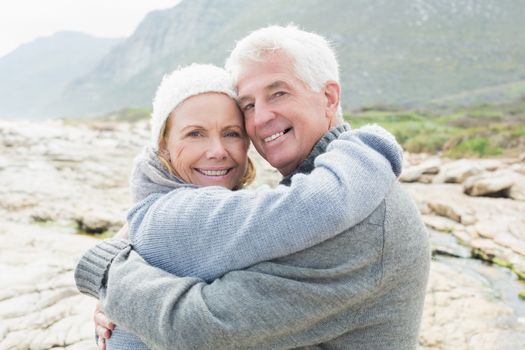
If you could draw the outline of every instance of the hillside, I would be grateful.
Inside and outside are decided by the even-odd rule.
[[[253,29],[270,24],[285,24],[293,22],[305,29],[322,33],[332,41],[337,51],[341,65],[344,108],[350,110],[366,106],[381,105],[409,107],[459,105],[482,102],[487,98],[496,103],[510,101],[523,95],[523,81],[525,77],[525,41],[518,39],[525,30],[521,15],[525,10],[525,2],[517,0],[496,1],[488,0],[435,1],[339,0],[268,0],[263,2],[236,0],[184,0],[174,8],[149,13],[131,36],[104,56],[92,69],[87,69],[83,75],[71,80],[51,104],[41,109],[42,115],[72,116],[101,114],[127,107],[148,107],[162,75],[178,66],[196,62],[222,64],[235,42]]]
[[[21,46],[8,55],[0,58],[0,117],[41,117],[43,109],[60,94],[71,80],[84,74],[88,71],[116,44],[122,41],[121,39],[96,38],[79,32],[59,32],[51,36],[40,38]]]

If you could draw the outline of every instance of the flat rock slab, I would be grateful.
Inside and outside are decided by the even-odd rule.
[[[420,341],[420,349],[488,349],[508,350],[525,349],[525,325],[511,307],[503,302],[501,293],[495,290],[486,276],[475,269],[453,263],[459,259],[451,259],[442,261],[432,261],[430,277],[425,304]]]
[[[50,230],[32,225],[26,225],[4,222],[0,222],[0,306],[0,350],[18,349],[23,350],[66,349],[95,350],[92,316],[95,305],[95,299],[80,295],[74,284],[73,273],[77,261],[86,249],[98,241],[89,237],[56,233]]]
[[[452,233],[470,247],[485,250],[487,254],[512,264],[515,270],[521,273],[525,273],[525,202],[502,198],[476,197],[469,196],[463,193],[462,186],[458,184],[429,184],[413,183],[404,185],[417,203],[419,208],[427,215],[436,215],[445,217],[457,223],[454,227],[448,220],[448,227]],[[444,221],[436,218],[431,220],[427,216],[426,221],[431,227],[438,229],[444,227]]]

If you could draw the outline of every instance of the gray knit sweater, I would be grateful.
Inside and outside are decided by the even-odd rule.
[[[322,179],[321,175],[308,176],[303,180],[291,187],[282,186],[274,190],[267,187],[233,193],[223,188],[197,190],[195,186],[186,184],[176,177],[169,174],[154,152],[147,150],[135,160],[131,180],[131,190],[134,197],[139,202],[128,214],[130,240],[136,250],[148,263],[179,276],[195,276],[211,281],[229,271],[244,268],[259,262],[291,254],[319,243],[364,219],[379,204],[394,180],[393,171],[398,175],[401,167],[401,151],[393,137],[383,129],[376,126],[368,126],[350,131],[348,125],[343,125],[326,134],[314,148],[314,153],[324,148],[338,136],[346,141],[343,159],[347,175]],[[127,349],[148,349],[137,337],[117,326],[107,345],[108,350]],[[280,214],[284,212],[304,218],[291,231],[288,217]],[[300,173],[302,168],[315,167],[309,158],[294,173]],[[330,182],[337,186],[342,182],[341,191],[333,191]],[[291,184],[291,175],[285,179],[287,186]],[[196,223],[195,215],[201,217],[201,223]],[[367,187],[373,187],[376,192],[370,193]],[[390,164],[380,157],[379,153],[389,160]],[[233,217],[224,213],[236,212]],[[214,208],[205,211],[201,208]]]
[[[234,192],[221,187],[209,187],[197,188],[176,182],[176,178],[172,177],[171,186],[159,185],[153,174],[163,168],[155,156],[137,161],[132,180],[132,190],[137,199],[144,198],[128,214],[129,236],[135,250],[152,265],[179,276],[195,276],[211,281],[229,271],[245,268],[256,263],[291,254],[319,243],[362,221],[377,207],[390,188],[401,168],[402,151],[393,137],[385,130],[377,126],[369,126],[345,132],[350,127],[343,125],[326,134],[314,148],[313,154],[339,136],[339,143],[335,144],[324,162],[319,161],[319,169],[309,176],[298,174],[292,183],[290,176],[285,179],[286,184],[273,189],[267,186]],[[300,166],[315,168],[309,160]],[[301,220],[290,220],[291,216]]]
[[[266,272],[262,268],[262,275],[252,273],[263,266],[282,266],[277,261],[290,259],[294,261],[293,257],[311,251],[315,251],[333,241],[340,241],[339,237],[353,230],[346,230],[343,234],[331,239],[325,239],[333,236],[333,233],[322,240],[323,242],[305,251],[277,259],[270,263],[262,263],[254,266],[248,270],[228,273],[222,278],[211,284],[206,284],[202,280],[195,278],[178,278],[172,275],[165,275],[161,279],[157,279],[159,271],[145,264],[133,251],[128,256],[129,250],[122,241],[112,241],[106,242],[91,250],[82,260],[77,269],[76,278],[80,289],[91,294],[96,295],[100,292],[107,313],[116,323],[132,330],[145,339],[148,344],[154,348],[207,348],[246,348],[255,347],[259,348],[294,347],[318,343],[334,339],[333,329],[322,337],[315,330],[314,323],[323,313],[316,315],[310,314],[313,300],[324,305],[328,296],[337,297],[334,291],[325,290],[328,294],[323,294],[324,284],[323,279],[316,272],[312,277],[309,271],[308,265],[324,264],[332,259],[349,259],[347,252],[343,248],[347,247],[348,242],[343,241],[335,245],[329,244],[332,248],[319,256],[315,254],[297,266],[291,265],[281,272],[272,268]],[[329,169],[332,173],[337,174],[337,165],[329,162],[341,163],[341,154],[337,154],[338,146],[342,149],[352,143],[345,139],[345,135],[335,135],[342,139],[332,144],[332,151],[318,157],[315,163],[320,169]],[[421,257],[423,264],[419,264],[419,269],[423,272],[414,276],[418,282],[418,287],[414,292],[416,296],[416,304],[420,306],[422,299],[421,289],[426,281],[425,258],[428,258],[428,251],[424,249],[426,240],[424,235],[418,234],[414,245],[422,249],[416,249],[415,253]],[[221,317],[217,318],[209,308],[208,302],[225,311],[224,307],[229,308],[232,302],[240,304],[229,311],[233,312],[234,308],[239,313],[236,317],[235,328],[227,322],[223,324]],[[293,288],[288,291],[298,295],[309,295],[309,291],[315,293],[310,296],[304,305],[300,303],[295,307],[284,299],[286,305],[271,305],[276,301],[273,297],[284,297],[281,293],[289,288]],[[335,278],[344,295],[346,289],[352,290],[344,281],[343,275],[348,274],[347,268],[340,267],[336,265],[331,267],[336,270],[331,272],[330,266],[323,267],[320,271],[326,271]],[[368,239],[368,234],[357,235],[355,245],[360,249],[352,248],[356,256],[357,261],[368,255],[365,243]],[[408,319],[412,326],[406,329],[412,336],[404,342],[413,343],[414,332],[417,336],[417,327],[419,323],[420,307],[412,308],[410,310],[414,317]],[[295,205],[289,208],[292,211],[284,211],[287,215],[280,214],[285,217],[295,225],[290,227],[297,227],[304,217],[293,211],[300,206]],[[103,277],[109,262],[122,248],[124,253],[119,255],[109,271],[110,276],[107,288]],[[311,172],[307,164],[311,163],[317,152],[321,153],[326,146],[322,141],[305,163],[302,171]],[[193,332],[200,328],[200,332],[205,335],[201,340],[197,333],[189,337],[188,332],[192,331],[192,327],[182,327],[180,322],[193,325]],[[312,331],[305,342],[296,340],[293,334],[301,329],[305,336]],[[205,290],[218,292],[217,297],[206,301],[202,300]],[[129,270],[129,274],[125,276],[115,272],[124,269],[131,264],[140,269],[135,271]],[[421,234],[421,226],[416,213],[411,213],[411,221],[418,226],[415,231]],[[316,281],[320,278],[319,283],[312,281],[304,285],[300,284],[304,289],[294,290],[301,279],[306,281],[313,277]],[[288,319],[290,323],[284,329],[279,317],[274,320],[275,312],[284,313],[280,319]],[[245,330],[252,329],[253,335],[240,343],[239,337],[246,338]],[[310,176],[298,175],[300,179],[314,177],[321,172],[317,168]],[[329,190],[335,192],[342,192],[336,187],[329,187],[330,176],[323,181],[328,181]],[[297,176],[292,178],[291,185],[288,189],[292,193]],[[169,289],[155,289],[165,283],[169,283]],[[229,280],[233,276],[239,276],[240,280],[234,278],[233,283],[222,283]],[[190,291],[197,299],[188,300],[187,295]],[[345,182],[343,173],[342,178],[337,176],[339,184]],[[372,280],[378,280],[377,270],[374,272]],[[142,278],[152,283],[136,283]],[[275,331],[289,329],[290,333],[280,333]],[[126,281],[132,280],[137,284],[127,285]],[[150,307],[154,310],[164,313],[147,312]],[[295,328],[294,323],[302,324],[299,330]],[[315,210],[311,214],[307,212],[302,215],[317,215]],[[206,330],[201,329],[205,325],[210,325],[210,329]],[[254,290],[258,285],[266,291]],[[293,235],[301,235],[302,231],[297,230]],[[361,281],[355,288],[359,289],[361,284],[367,281]],[[345,201],[352,200],[353,196],[347,196]],[[408,209],[414,209],[410,202],[408,202]],[[229,296],[233,298],[227,302],[224,298]],[[272,317],[267,318],[266,313],[267,309]],[[165,290],[170,290],[169,295],[165,295]],[[309,326],[304,326],[304,321],[309,322]],[[284,182],[290,182],[290,178],[286,178]],[[328,284],[324,287],[336,287]],[[186,304],[189,308],[180,308]],[[243,317],[245,310],[247,313],[247,317]],[[294,277],[298,273],[301,277],[297,280],[298,276]],[[134,278],[140,274],[139,280]],[[347,325],[343,329],[350,330]],[[226,304],[221,305],[220,299]],[[225,211],[219,211],[223,216]],[[371,268],[366,263],[365,268]],[[257,283],[253,284],[255,276]],[[206,321],[206,316],[212,317]],[[346,257],[340,256],[339,251]],[[210,297],[216,295],[211,292]],[[126,307],[126,303],[133,304]],[[146,297],[141,296],[143,291]],[[337,156],[340,161],[335,161]],[[235,289],[229,291],[229,287]],[[121,303],[121,299],[127,302]],[[160,319],[154,317],[160,315]],[[234,321],[228,319],[224,321]],[[176,326],[173,322],[178,322]],[[223,325],[227,329],[222,329]],[[356,228],[363,225],[359,224]],[[291,299],[295,298],[290,295]],[[347,213],[355,213],[351,211]],[[275,291],[276,295],[272,295]]]

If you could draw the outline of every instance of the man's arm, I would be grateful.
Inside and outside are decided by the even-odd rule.
[[[299,174],[293,177],[291,186],[279,186],[273,190],[266,186],[253,190],[229,191],[218,187],[179,189],[166,194],[150,196],[131,211],[128,218],[130,223],[130,239],[138,253],[153,265],[180,276],[198,276],[208,281],[218,277],[228,271],[245,268],[259,262],[285,256],[318,244],[365,219],[382,201],[400,171],[402,155],[401,150],[392,136],[382,129],[372,127],[345,132],[328,146],[328,151],[315,159],[315,170],[309,175]]]
[[[377,286],[377,279],[367,280],[359,270],[360,266],[371,267],[378,256],[371,250],[363,253],[355,264],[319,270],[317,275],[300,277],[300,271],[294,279],[284,277],[287,268],[302,269],[297,267],[276,264],[274,272],[281,269],[283,273],[268,274],[274,267],[265,262],[263,268],[231,272],[209,284],[197,278],[189,277],[179,278],[149,265],[129,247],[120,248],[120,242],[116,242],[114,252],[116,256],[109,270],[107,287],[101,285],[100,294],[104,309],[108,316],[118,324],[138,335],[149,346],[156,349],[224,349],[249,348],[266,349],[291,348],[316,344],[335,338],[351,329],[346,311],[355,303],[362,303],[365,295],[371,295]],[[106,251],[113,249],[106,247]]]

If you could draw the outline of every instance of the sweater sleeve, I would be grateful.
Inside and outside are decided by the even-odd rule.
[[[133,208],[128,215],[130,238],[135,250],[152,265],[179,276],[197,276],[210,281],[229,271],[242,269],[257,263],[288,255],[306,249],[334,236],[366,218],[382,201],[399,173],[401,166],[402,151],[392,136],[382,129],[376,128],[360,129],[345,132],[329,145],[327,151],[315,159],[315,168],[309,175],[299,174],[293,176],[290,187],[281,185],[273,189],[266,186],[255,189],[231,191],[218,187],[207,187],[195,189],[181,188],[164,195],[156,194],[150,196]]]
[[[354,271],[340,271],[345,268],[340,266],[337,271],[326,271],[328,275],[335,274],[334,281],[323,282],[323,277],[293,279],[250,270],[230,272],[210,284],[193,277],[178,277],[147,264],[135,251],[126,248],[116,257],[109,271],[108,286],[101,289],[101,300],[106,314],[118,324],[138,335],[152,349],[199,349],[204,350],[293,348],[310,345],[336,338],[349,329],[348,320],[344,315],[367,295],[372,295],[377,286]],[[345,278],[344,288],[338,278]],[[370,262],[362,261],[364,265]]]

